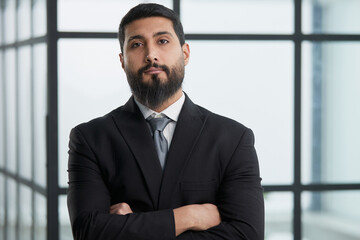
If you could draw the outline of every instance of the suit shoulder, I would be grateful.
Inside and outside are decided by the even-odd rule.
[[[250,146],[254,146],[255,141],[255,137],[253,131],[249,128],[242,124],[232,119],[212,112],[204,108],[199,106],[199,110],[202,112],[205,117],[205,124],[203,129],[203,133],[210,139],[215,139],[218,144],[219,142],[220,149],[222,149],[230,152],[240,145],[244,146],[246,145]]]
[[[228,117],[217,114],[206,109],[200,106],[197,106],[198,108],[206,118],[208,123],[212,125],[218,126],[218,128],[224,129],[231,129],[239,131],[246,131],[248,128],[246,126],[239,122],[235,120]]]
[[[112,122],[112,116],[117,113],[122,111],[123,106],[121,106],[104,115],[103,116],[92,119],[86,122],[81,123],[74,127],[74,129],[78,129],[79,131],[84,132],[95,131],[103,129],[107,126]]]

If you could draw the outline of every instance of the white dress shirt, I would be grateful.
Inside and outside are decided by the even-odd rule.
[[[183,105],[185,100],[185,96],[183,92],[182,95],[178,100],[168,107],[161,112],[160,113],[156,112],[153,110],[144,105],[139,102],[134,98],[136,103],[143,115],[146,120],[150,116],[154,118],[165,117],[169,117],[172,121],[168,123],[164,130],[163,129],[163,133],[168,143],[168,148],[170,147],[173,136],[178,118]]]

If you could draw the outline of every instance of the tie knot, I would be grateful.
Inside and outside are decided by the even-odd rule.
[[[148,119],[148,121],[153,131],[158,131],[162,132],[166,126],[166,125],[172,120],[166,117],[162,117],[160,118],[154,118]]]

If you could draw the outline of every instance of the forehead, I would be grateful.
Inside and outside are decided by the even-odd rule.
[[[161,32],[166,31],[175,34],[172,21],[169,19],[162,17],[146,17],[148,18],[144,18],[136,20],[128,24],[125,28],[125,39],[130,37],[134,35],[141,35],[143,36],[152,35],[158,32]]]

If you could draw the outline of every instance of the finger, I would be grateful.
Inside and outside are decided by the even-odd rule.
[[[116,203],[118,204],[111,205],[110,208],[110,209],[119,208],[120,208],[125,204],[127,203]]]
[[[116,205],[112,205],[110,208],[110,210],[113,210],[117,208],[117,203]]]

